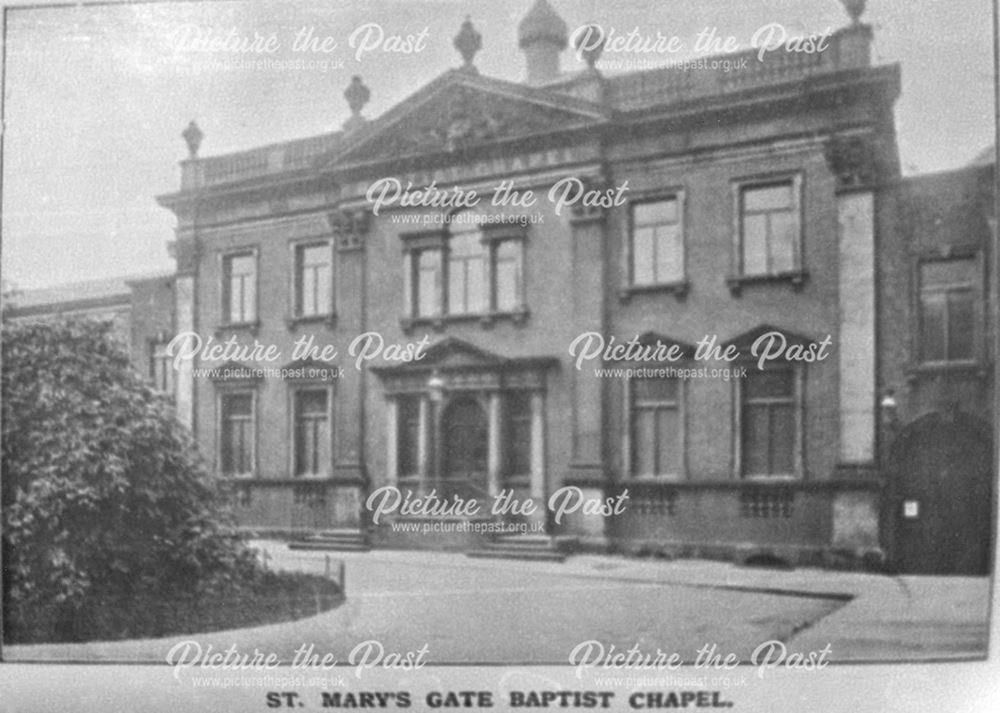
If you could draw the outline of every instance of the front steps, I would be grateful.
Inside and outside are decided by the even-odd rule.
[[[370,550],[371,546],[365,533],[359,529],[343,528],[323,530],[319,532],[288,543],[289,550],[308,550],[354,552],[366,552]]]
[[[575,544],[575,538],[554,536],[538,534],[521,534],[500,536],[486,543],[482,547],[468,551],[467,556],[478,558],[500,558],[539,561],[562,562],[566,559],[568,551],[572,549]]]

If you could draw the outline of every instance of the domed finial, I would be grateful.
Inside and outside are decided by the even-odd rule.
[[[453,40],[453,44],[463,58],[464,63],[463,68],[469,70],[475,71],[473,64],[473,60],[476,54],[482,47],[482,36],[474,27],[471,21],[471,17],[467,16],[465,20],[462,24],[459,32]]]
[[[353,76],[349,85],[345,91],[344,96],[352,113],[352,118],[359,117],[363,108],[368,102],[370,98],[370,90],[363,82],[359,75]]]
[[[189,158],[196,158],[204,135],[193,119],[181,135],[187,145],[189,153]]]
[[[861,17],[865,10],[866,4],[866,0],[841,0],[853,24],[855,25],[859,24]]]
[[[532,7],[519,23],[518,29],[519,47],[524,48],[540,40],[549,42],[563,49],[568,45],[568,29],[565,22],[546,0],[537,0]]]
[[[557,80],[560,76],[559,53],[566,48],[568,43],[568,29],[565,22],[546,0],[537,0],[518,25],[518,34],[519,46],[525,54],[527,84],[540,85]]]
[[[602,27],[595,23],[590,23],[579,28],[574,32],[571,38],[572,45],[578,57],[584,59],[590,69],[594,69],[604,49],[606,38]]]

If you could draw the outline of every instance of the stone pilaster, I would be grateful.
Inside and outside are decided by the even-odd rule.
[[[337,332],[348,342],[366,331],[365,298],[365,239],[370,223],[369,213],[362,209],[334,211],[328,216],[335,238],[338,258],[335,279],[335,319]],[[366,373],[356,370],[345,354],[345,375],[336,386],[336,430],[335,477],[339,479],[364,482],[365,478],[364,456],[365,390]]]

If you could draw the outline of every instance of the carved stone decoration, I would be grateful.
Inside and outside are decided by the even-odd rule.
[[[474,27],[471,21],[471,17],[467,16],[453,42],[454,47],[458,50],[463,59],[464,64],[462,68],[473,72],[477,71],[473,64],[474,57],[482,47],[482,35]]]
[[[444,151],[457,152],[487,141],[542,132],[579,124],[584,118],[573,112],[522,100],[513,99],[461,85],[448,88],[437,97],[415,110],[390,130],[373,137],[346,156],[346,159],[368,160]]]
[[[366,124],[367,120],[361,113],[364,107],[368,103],[371,94],[369,89],[363,82],[360,76],[354,75],[344,94],[344,96],[352,113],[348,120],[343,125],[344,130],[350,132]]]
[[[338,251],[344,252],[364,249],[364,238],[370,227],[370,212],[363,208],[358,208],[329,212],[328,219],[332,230],[336,238]]]
[[[585,205],[582,198],[575,203],[571,205],[570,222],[573,225],[580,225],[604,220],[607,214],[607,209],[598,205]],[[605,192],[605,187],[603,180],[591,178],[583,178],[584,189],[581,195],[585,196],[593,191]]]
[[[193,119],[181,135],[187,145],[189,153],[189,158],[196,158],[204,135]]]
[[[825,146],[825,156],[830,169],[837,179],[838,188],[860,187],[879,183],[884,173],[881,156],[878,147],[871,137],[851,136],[846,137],[836,136],[828,140]]]
[[[370,90],[363,82],[360,76],[354,75],[344,94],[344,96],[353,115],[358,117],[370,98]]]

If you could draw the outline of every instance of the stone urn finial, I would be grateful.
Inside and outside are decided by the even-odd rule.
[[[354,117],[359,117],[363,108],[369,101],[371,94],[369,89],[364,83],[360,76],[355,75],[343,94]]]
[[[474,28],[470,16],[467,16],[465,20],[462,24],[459,32],[453,40],[453,44],[463,58],[464,64],[462,68],[475,71],[473,63],[474,57],[482,47],[482,35]]]
[[[864,12],[866,7],[866,0],[841,0],[852,22],[855,25],[859,24],[860,19]]]
[[[189,153],[189,158],[196,158],[204,135],[193,119],[181,135],[187,145]]]

